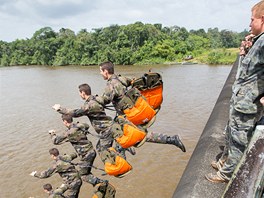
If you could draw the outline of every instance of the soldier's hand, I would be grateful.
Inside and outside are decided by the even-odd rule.
[[[48,131],[51,136],[56,135],[55,131],[56,132],[54,129],[52,129]]]
[[[38,171],[34,171],[29,174],[34,177],[37,172]]]
[[[53,109],[57,111],[61,108],[61,105],[60,104],[56,104],[52,106]]]
[[[61,184],[60,188],[64,188],[66,185],[67,184]]]

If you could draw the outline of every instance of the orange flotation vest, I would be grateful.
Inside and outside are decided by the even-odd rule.
[[[155,111],[141,95],[136,101],[133,107],[131,108],[125,109],[124,112],[128,120],[132,122],[133,124],[138,125],[145,124],[152,120],[156,113]]]
[[[145,131],[141,130],[136,126],[132,123],[130,122],[122,116],[118,116],[115,120],[116,122],[112,127],[112,131],[114,139],[119,143],[122,148],[128,148],[132,146],[134,146],[138,147],[143,145],[146,140],[146,137],[147,133]]]
[[[116,177],[122,177],[129,173],[132,169],[132,167],[125,159],[118,155],[114,148],[111,147],[103,151],[101,154],[105,155],[105,159],[103,159],[104,157],[104,155],[102,159],[105,165],[104,170],[105,168],[105,172],[109,175],[112,175]]]
[[[154,109],[150,106],[144,97],[143,97],[138,89],[134,87],[133,87],[127,91],[123,97],[116,105],[116,107],[122,111],[126,116],[126,118],[134,124],[136,125],[140,125],[148,123],[148,122],[154,118],[156,113]]]
[[[133,81],[132,86],[137,88],[146,99],[147,101],[154,110],[159,109],[162,103],[163,99],[163,83],[161,75],[158,73],[153,73],[149,72],[151,73],[146,73],[141,77]]]

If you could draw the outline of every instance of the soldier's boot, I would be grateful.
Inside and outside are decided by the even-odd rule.
[[[186,152],[186,149],[183,143],[179,137],[178,135],[173,135],[175,136],[168,136],[166,142],[168,143],[166,144],[171,144],[176,146],[182,150],[184,152]]]
[[[185,146],[183,144],[178,135],[171,136],[160,133],[156,133],[153,132],[149,133],[148,132],[147,139],[146,141],[148,142],[162,144],[169,144],[174,145],[181,149],[184,152],[186,152]]]
[[[131,147],[129,148],[127,148],[126,151],[128,151],[131,155],[135,155],[136,153],[136,152],[135,148]]]

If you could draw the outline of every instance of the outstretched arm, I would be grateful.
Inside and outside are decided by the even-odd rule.
[[[30,175],[41,179],[50,177],[55,171],[56,170],[56,166],[55,165],[49,168],[49,169],[38,173],[37,171],[32,171],[34,172],[30,173]]]

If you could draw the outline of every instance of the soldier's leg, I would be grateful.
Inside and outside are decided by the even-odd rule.
[[[95,176],[91,173],[91,171],[95,157],[96,157],[96,152],[93,150],[92,150],[86,154],[87,155],[81,157],[81,160],[79,164],[79,168],[80,168],[79,172],[82,179],[84,181],[93,185],[94,186],[99,183],[105,182],[107,180],[103,180]]]
[[[147,135],[146,143],[147,142],[162,144],[169,144],[174,145],[181,149],[184,152],[186,152],[185,146],[184,145],[180,139],[178,135],[171,136],[160,133],[149,132]]]
[[[67,192],[66,197],[71,198],[78,198],[78,197],[82,183],[82,180],[81,179],[77,179],[75,180],[69,184],[68,185],[69,188],[68,189],[66,192]]]
[[[116,190],[114,186],[109,183],[100,183],[102,184],[97,184],[94,189],[94,197],[99,198],[115,198]]]
[[[228,151],[228,157],[222,168],[220,169],[218,174],[222,176],[224,178],[229,180],[230,179],[233,172],[240,160],[247,146],[253,131],[255,127],[255,125],[258,120],[258,115],[256,114],[245,114],[235,111],[231,120],[230,127],[231,134],[230,132],[230,147]]]
[[[112,147],[113,143],[113,141],[114,141],[112,137],[111,132],[106,133],[108,134],[104,134],[104,136],[101,136],[101,137],[98,141],[96,145],[96,149],[99,154],[100,158],[101,158],[101,157],[100,153],[109,148]]]
[[[225,143],[223,151],[220,157],[220,158],[215,161],[213,161],[212,160],[211,165],[214,169],[219,170],[221,169],[228,156],[229,143],[230,139],[230,128],[228,124],[227,124],[224,132],[225,138]]]
[[[93,163],[96,157],[96,151],[93,149],[92,149],[83,156],[79,156],[81,157],[81,159],[78,165],[79,165],[80,170],[79,171],[80,175],[83,176],[81,175],[86,175],[90,173],[92,168]]]

